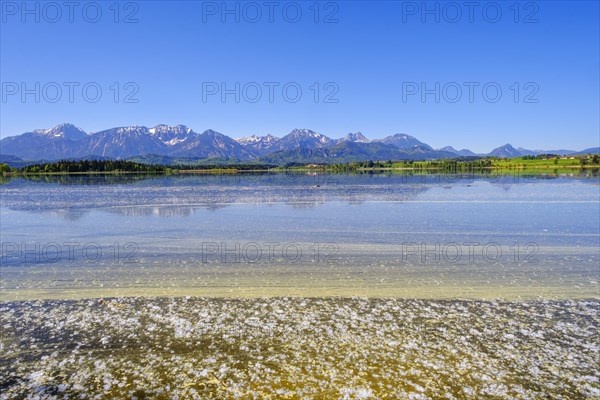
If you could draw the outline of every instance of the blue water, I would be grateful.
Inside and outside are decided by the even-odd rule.
[[[39,271],[107,267],[116,275],[121,267],[152,268],[182,265],[243,267],[242,274],[275,265],[294,265],[297,273],[302,266],[329,268],[343,266],[386,265],[419,266],[426,275],[434,266],[499,267],[524,270],[523,265],[536,265],[531,274],[544,274],[545,267],[560,280],[576,269],[578,283],[595,285],[600,249],[600,187],[598,178],[572,177],[542,178],[461,176],[351,175],[271,175],[132,177],[50,177],[41,181],[14,179],[1,186],[1,227],[3,287],[10,290],[21,278],[40,289],[48,282],[36,279],[36,267]]]

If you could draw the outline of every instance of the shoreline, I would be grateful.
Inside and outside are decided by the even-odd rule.
[[[447,171],[443,168],[437,167],[379,167],[375,168],[363,167],[345,170],[323,167],[301,167],[287,168],[279,167],[268,169],[248,169],[225,168],[201,169],[177,169],[177,166],[165,166],[165,168],[169,168],[173,171],[97,171],[75,172],[6,172],[2,173],[2,177],[45,176],[51,176],[56,175],[60,176],[77,175],[142,175],[175,176],[179,174],[206,174],[217,175],[253,173],[270,173],[281,174],[299,172],[311,172],[329,174],[335,175],[340,174],[352,174],[353,172],[372,171],[396,171],[419,172],[432,172],[436,173],[441,172],[445,175],[463,175],[467,174],[474,175],[484,171],[513,173],[518,172],[524,173],[543,172],[558,170],[589,170],[600,169],[600,166],[583,165],[573,166],[520,166],[516,165],[515,167],[491,166],[493,167],[481,167],[474,170],[460,171]]]

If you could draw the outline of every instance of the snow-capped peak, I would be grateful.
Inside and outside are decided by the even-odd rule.
[[[280,139],[270,134],[266,135],[267,136],[252,135],[244,137],[234,139],[234,140],[243,145],[247,145],[254,144],[263,143],[267,144],[272,143]]]
[[[49,137],[60,138],[64,138],[76,141],[86,137],[87,133],[81,129],[72,124],[68,123],[62,123],[52,128],[44,129],[37,129],[32,132],[35,134],[44,135]]]
[[[308,129],[294,129],[289,135],[293,137],[302,138],[312,138],[316,139],[322,143],[327,143],[332,142],[330,138],[322,134],[313,131]]]
[[[233,139],[235,140],[239,143],[241,144],[245,144],[249,143],[258,142],[262,140],[262,137],[256,135],[252,135],[250,136]]]
[[[184,125],[171,126],[164,124],[160,124],[147,130],[151,134],[169,133],[182,134],[188,134],[193,132],[193,130]]]

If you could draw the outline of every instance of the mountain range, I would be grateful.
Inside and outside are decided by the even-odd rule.
[[[592,148],[577,152],[573,150],[529,150],[507,144],[499,147],[486,154],[477,154],[467,149],[457,150],[450,146],[436,149],[410,135],[399,133],[381,139],[369,140],[361,132],[351,133],[340,139],[334,139],[308,129],[295,129],[281,138],[270,135],[260,136],[255,135],[234,139],[210,129],[199,133],[183,125],[172,126],[160,125],[150,128],[143,126],[117,127],[94,133],[87,133],[73,124],[63,123],[52,128],[35,130],[0,140],[0,160],[10,160],[47,161],[65,159],[102,158],[123,159],[152,156],[156,159],[171,159],[180,158],[201,160],[206,159],[218,161],[255,161],[282,164],[292,162],[315,163],[364,161],[369,160],[417,160],[464,157],[493,156],[503,158],[542,154],[554,154],[565,155],[579,153],[599,153],[600,148]]]

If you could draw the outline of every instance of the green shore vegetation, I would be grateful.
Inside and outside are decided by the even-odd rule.
[[[85,160],[71,161],[67,160],[29,165],[13,169],[6,164],[0,164],[0,175],[9,176],[51,174],[59,175],[78,174],[181,174],[205,173],[218,174],[249,172],[293,172],[308,171],[336,173],[368,171],[412,171],[416,173],[475,173],[479,172],[494,173],[530,173],[541,172],[565,173],[583,169],[598,169],[600,165],[599,155],[562,156],[550,155],[527,156],[512,158],[496,158],[492,157],[418,161],[411,160],[363,161],[334,164],[307,164],[291,163],[281,166],[248,162],[246,163],[223,165],[218,163],[201,165],[169,165],[149,164],[123,160]]]

